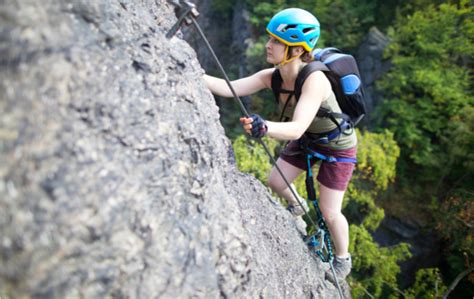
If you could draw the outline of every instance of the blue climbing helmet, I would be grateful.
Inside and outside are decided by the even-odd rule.
[[[306,51],[310,52],[315,46],[320,35],[320,25],[318,20],[312,14],[305,10],[297,8],[289,8],[281,11],[275,15],[273,17],[268,24],[266,29],[269,34],[288,46],[302,46]]]

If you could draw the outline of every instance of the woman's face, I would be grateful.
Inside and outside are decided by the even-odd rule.
[[[266,54],[267,62],[273,64],[278,64],[284,60],[286,45],[281,42],[277,39],[272,36],[269,36],[268,42],[266,44]]]

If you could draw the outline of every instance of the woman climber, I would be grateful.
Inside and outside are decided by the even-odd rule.
[[[343,132],[340,127],[341,119],[317,116],[318,109],[324,108],[336,114],[341,112],[329,80],[322,71],[312,72],[303,83],[299,97],[294,93],[296,79],[301,70],[312,60],[312,53],[320,34],[319,21],[309,12],[296,8],[291,8],[280,11],[272,18],[266,27],[269,37],[266,47],[266,60],[276,67],[262,70],[250,76],[230,82],[238,96],[246,96],[267,88],[272,88],[272,75],[277,71],[281,77],[281,85],[278,100],[280,113],[290,121],[282,122],[267,121],[256,114],[239,119],[245,131],[254,137],[259,138],[265,135],[277,139],[290,141],[276,162],[290,184],[307,168],[307,156],[300,150],[303,141],[310,145],[311,149],[321,154],[338,158],[355,158],[357,141],[355,131]],[[349,228],[347,220],[341,211],[344,195],[354,168],[354,162],[331,162],[322,160],[318,174],[320,208],[333,239],[336,250],[336,257],[334,261],[334,269],[338,280],[344,279],[351,272],[351,257],[348,251],[349,243]],[[288,202],[288,210],[295,216],[301,216],[309,210],[306,200],[298,196],[298,201],[294,196],[296,190],[291,190],[274,166],[269,176],[268,186]],[[232,97],[232,93],[225,80],[207,75],[203,75],[208,87],[212,93],[224,97]],[[318,141],[323,134],[338,129],[342,132],[336,138],[326,139],[326,143],[310,142],[318,135]],[[334,275],[328,270],[325,275],[327,279],[334,283]]]

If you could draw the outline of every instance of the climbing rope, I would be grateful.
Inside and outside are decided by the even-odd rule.
[[[196,20],[199,15],[194,4],[186,0],[167,0],[170,4],[174,5],[177,9],[178,20],[168,32],[166,36],[168,39],[173,37],[184,21],[187,26],[193,24],[208,49],[221,72],[235,100],[239,105],[241,111],[245,117],[249,118],[250,115],[241,100],[236,93],[223,67],[208,40]],[[318,254],[322,260],[329,263],[335,279],[340,298],[343,299],[343,294],[334,270],[332,248],[330,239],[330,235],[316,199],[314,196],[313,204],[316,210],[318,218],[318,226],[313,220],[308,213],[303,207],[303,205],[299,198],[280,168],[277,164],[268,147],[262,139],[258,138],[257,140],[264,149],[291,192],[297,202],[303,209],[312,226],[319,229],[317,230],[323,233],[323,244],[321,244],[321,254]],[[326,258],[322,252],[325,247],[328,253]]]

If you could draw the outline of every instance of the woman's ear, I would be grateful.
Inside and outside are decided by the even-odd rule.
[[[295,46],[297,47],[293,47],[292,52],[292,56],[294,56],[301,55],[304,51],[303,47],[301,46]]]

